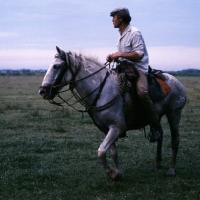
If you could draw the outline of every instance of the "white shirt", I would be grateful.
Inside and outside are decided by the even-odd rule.
[[[149,61],[148,54],[144,40],[141,33],[137,28],[133,27],[132,28],[130,24],[126,29],[122,35],[120,33],[119,36],[117,47],[117,51],[120,52],[137,52],[142,58],[141,60],[133,61],[127,60],[129,61],[130,62],[134,63],[135,66],[138,70],[143,72],[146,73],[148,72]],[[127,59],[120,57],[119,60],[126,60]]]

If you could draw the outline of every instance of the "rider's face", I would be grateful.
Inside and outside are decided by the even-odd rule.
[[[122,20],[121,18],[118,18],[117,14],[115,14],[112,19],[112,20],[114,27],[115,28],[119,28],[121,24]]]

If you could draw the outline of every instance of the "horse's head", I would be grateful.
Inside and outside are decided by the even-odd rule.
[[[50,65],[50,66],[43,80],[42,84],[39,89],[38,93],[45,99],[50,100],[54,98],[55,96],[64,85],[63,79],[65,72],[69,69],[67,68],[71,67],[69,61],[71,59],[66,57],[69,56],[68,53],[66,53],[58,47],[56,47],[58,53],[56,54],[54,59]],[[70,80],[73,74],[71,73],[69,73],[69,77],[65,79],[65,84]]]

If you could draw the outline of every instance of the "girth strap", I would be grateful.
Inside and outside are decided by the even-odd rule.
[[[104,79],[100,85],[99,90],[91,106],[91,107],[95,107],[98,100],[100,96],[104,86],[107,78],[109,74],[108,70]]]

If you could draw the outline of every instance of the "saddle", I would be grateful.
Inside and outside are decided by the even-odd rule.
[[[123,71],[125,73],[126,77],[129,81],[133,81],[136,80],[139,75],[138,71],[137,70],[133,64],[129,62],[125,61],[118,61],[117,70],[118,73],[122,73]]]
[[[149,95],[153,101],[158,101],[162,99],[164,97],[171,92],[171,88],[169,86],[165,81],[166,81],[166,78],[162,71],[160,70],[153,69],[149,66],[147,78],[148,78],[148,87]]]
[[[162,71],[160,70],[153,69],[149,66],[147,78],[148,80],[148,87],[149,95],[154,102],[158,101],[165,97],[165,96],[171,92],[171,89],[165,81],[166,81],[166,78]],[[126,76],[127,79],[133,84],[136,79],[138,78],[139,74],[137,70],[133,64],[129,62],[125,61],[120,61],[118,64],[117,68],[117,72],[120,73],[124,72]]]

